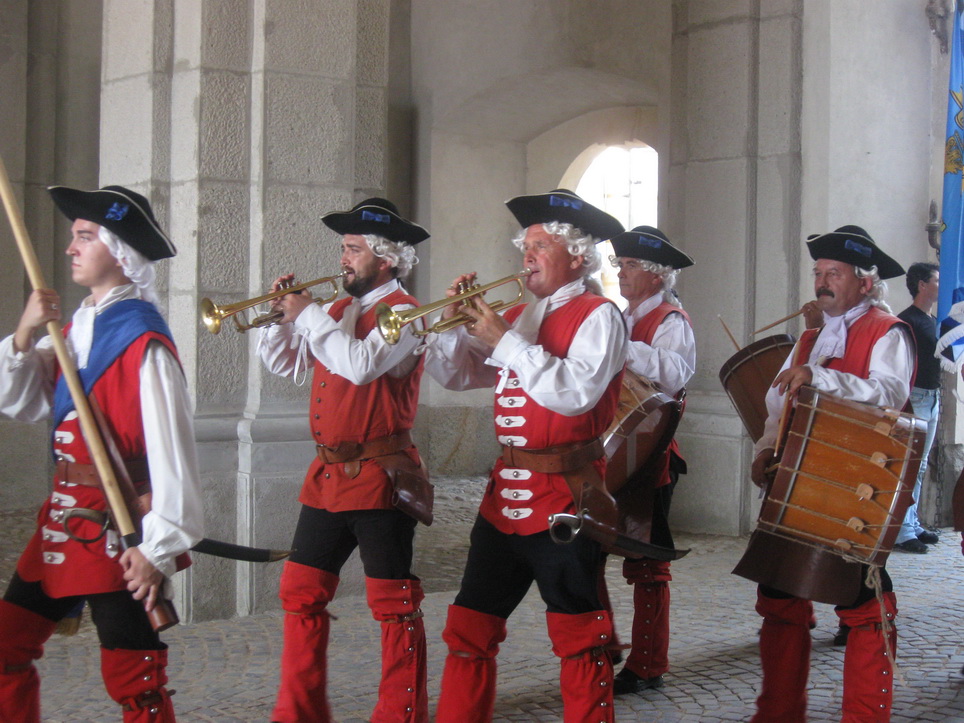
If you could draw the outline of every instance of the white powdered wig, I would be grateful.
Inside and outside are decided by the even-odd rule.
[[[396,278],[406,279],[413,267],[418,261],[414,247],[404,242],[394,242],[380,236],[372,234],[364,234],[365,241],[376,257],[388,260],[396,271]]]
[[[544,231],[554,237],[558,237],[557,242],[565,244],[569,253],[574,256],[583,256],[583,276],[588,277],[598,272],[602,266],[602,257],[595,244],[600,240],[590,235],[586,235],[579,229],[570,224],[552,221],[541,224]],[[524,252],[523,244],[527,230],[523,227],[511,241],[519,250]]]
[[[859,279],[870,278],[873,285],[867,296],[871,304],[880,308],[888,313],[892,313],[891,309],[884,299],[887,289],[887,283],[879,277],[877,266],[872,266],[868,269],[855,266],[855,274]]]
[[[662,294],[664,301],[676,307],[682,308],[682,304],[674,290],[679,271],[670,266],[659,264],[650,260],[638,259],[630,259],[636,261],[643,270],[650,272],[660,277],[663,281]],[[619,257],[612,255],[609,259],[613,267],[619,268]]]
[[[104,226],[100,226],[99,233],[99,239],[107,247],[111,254],[119,263],[126,277],[139,288],[142,299],[159,307],[159,299],[155,287],[156,274],[153,262],[133,248]]]

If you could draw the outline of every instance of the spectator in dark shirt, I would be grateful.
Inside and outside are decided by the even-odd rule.
[[[938,534],[921,527],[917,510],[927,466],[928,456],[934,440],[939,412],[940,362],[935,356],[937,336],[936,319],[930,312],[937,300],[939,284],[939,267],[931,263],[916,263],[911,265],[906,275],[907,286],[914,302],[897,316],[911,326],[916,340],[917,352],[917,365],[916,376],[910,397],[914,414],[927,422],[927,433],[922,461],[913,494],[913,503],[908,509],[896,541],[895,550],[914,553],[927,553],[927,544],[938,543]]]

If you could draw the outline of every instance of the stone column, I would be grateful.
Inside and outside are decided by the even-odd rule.
[[[682,484],[674,502],[674,523],[684,528],[730,534],[748,531],[755,515],[756,500],[748,480],[751,455],[749,440],[717,377],[720,367],[736,350],[720,325],[721,316],[742,346],[753,340],[749,332],[799,306],[797,294],[799,226],[800,6],[796,0],[776,3],[676,3],[674,17],[672,138],[670,166],[670,236],[679,231],[697,264],[681,275],[680,290],[693,320],[699,349],[698,371],[688,386],[687,413],[678,436],[699,482],[698,490]],[[760,293],[778,284],[780,294]]]
[[[34,2],[11,0],[0,4],[0,132],[0,151],[47,284],[59,292],[66,310],[73,310],[85,291],[71,282],[64,251],[69,240],[69,223],[55,208],[45,188],[55,184],[91,188],[97,185],[100,69],[100,1],[91,0],[66,0],[62,2]],[[0,423],[0,506],[7,510],[34,506],[47,495],[51,478],[49,425],[25,423],[2,419]],[[4,293],[0,308],[0,337],[14,332],[30,287],[5,213],[0,213],[0,251],[5,262],[0,265],[0,283]]]
[[[115,176],[150,195],[180,252],[170,265],[168,288],[169,319],[197,406],[196,421],[208,535],[255,546],[288,547],[299,508],[297,496],[313,451],[307,419],[307,389],[266,373],[256,356],[258,333],[237,334],[229,320],[219,335],[211,335],[198,324],[198,303],[205,295],[221,305],[262,294],[279,274],[293,271],[303,281],[338,272],[338,239],[319,222],[324,212],[350,207],[357,198],[384,192],[386,165],[389,1],[318,0],[288,3],[203,0],[194,3],[106,0],[102,176]],[[259,566],[198,556],[180,591],[181,614],[197,620],[276,608],[279,565]],[[354,568],[344,571],[348,589],[360,578]]]

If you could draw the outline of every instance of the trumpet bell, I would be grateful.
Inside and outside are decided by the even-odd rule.
[[[400,315],[396,312],[385,302],[381,302],[376,307],[375,311],[378,327],[381,334],[387,343],[392,345],[397,344],[400,338],[401,330],[404,323]]]
[[[213,334],[218,334],[221,328],[223,316],[218,306],[213,303],[210,298],[203,298],[200,303],[200,312],[202,321],[209,332]]]

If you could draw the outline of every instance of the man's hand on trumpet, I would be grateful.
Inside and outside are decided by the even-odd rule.
[[[460,303],[454,303],[444,308],[441,315],[442,321],[461,315],[473,319],[465,325],[467,331],[470,335],[479,339],[484,343],[492,347],[497,345],[510,325],[485,302],[481,294],[467,299]],[[470,289],[476,282],[476,272],[470,272],[461,275],[454,280],[446,292],[447,297],[451,298]]]
[[[461,313],[475,320],[466,324],[467,332],[487,345],[494,348],[500,341],[505,333],[510,327],[509,323],[493,310],[481,296],[473,297],[476,307],[466,305],[462,307]]]
[[[296,293],[287,294],[271,301],[271,311],[281,311],[284,315],[279,323],[292,323],[306,307],[313,303],[313,298],[310,292],[306,289]],[[278,291],[295,285],[294,274],[285,274],[277,278],[272,285],[272,291]]]
[[[476,283],[477,272],[470,272],[461,275],[455,279],[446,291],[446,297],[452,297],[467,290]],[[465,302],[461,303],[453,303],[443,309],[439,319],[445,320],[453,318],[465,308]]]

